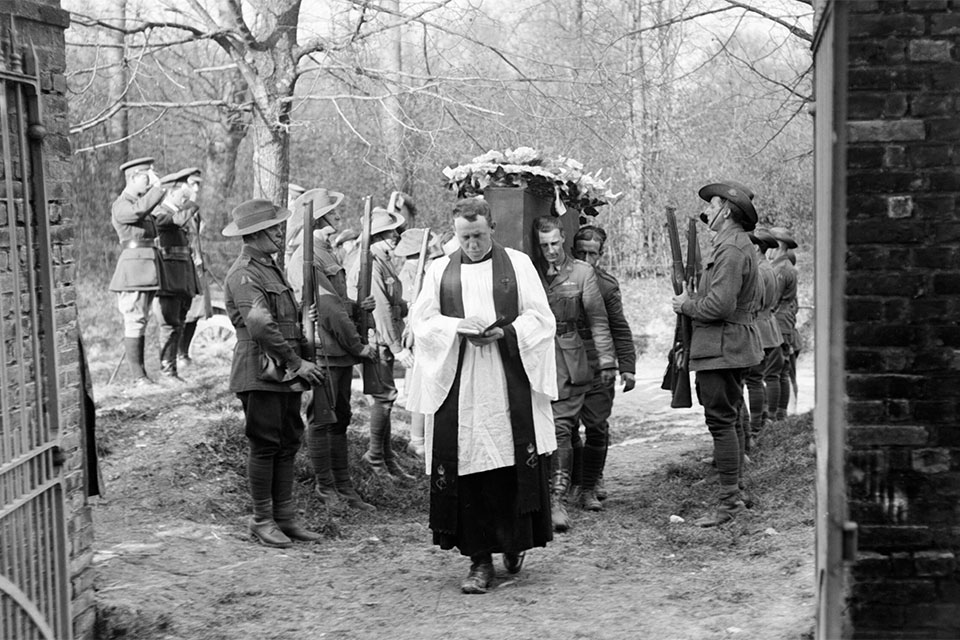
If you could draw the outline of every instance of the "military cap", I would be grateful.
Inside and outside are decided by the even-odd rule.
[[[152,157],[141,157],[127,162],[120,165],[121,172],[125,173],[130,170],[140,167],[149,168],[155,163],[155,159]]]
[[[757,227],[753,232],[749,232],[748,235],[753,243],[760,247],[761,251],[775,248],[779,245],[776,239],[766,228]]]
[[[199,174],[199,169],[195,167],[191,167],[163,176],[160,180],[161,185],[169,185],[181,182],[187,182],[189,177]]]

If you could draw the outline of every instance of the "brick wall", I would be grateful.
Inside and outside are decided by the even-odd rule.
[[[10,16],[14,17],[17,41],[22,45],[34,45],[40,66],[42,121],[46,131],[44,142],[44,160],[55,291],[56,340],[59,359],[61,447],[66,460],[63,469],[66,498],[65,508],[70,585],[69,589],[74,638],[92,638],[96,613],[93,587],[91,510],[86,497],[84,468],[83,439],[80,428],[78,335],[75,285],[74,214],[71,203],[69,168],[72,154],[69,139],[69,117],[66,91],[64,31],[69,24],[69,15],[61,9],[59,0],[0,0],[0,24],[5,30],[11,24]]]
[[[960,50],[960,0],[856,0],[849,3],[848,185],[846,358],[848,402],[848,462],[847,479],[850,519],[859,523],[859,555],[850,572],[849,625],[853,638],[960,638],[960,324]]]

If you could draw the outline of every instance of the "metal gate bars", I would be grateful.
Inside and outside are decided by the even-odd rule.
[[[69,575],[66,554],[64,502],[61,467],[57,365],[57,345],[54,316],[54,297],[46,196],[43,176],[39,70],[35,51],[19,49],[12,35],[0,43],[0,134],[2,161],[0,168],[0,378],[0,639],[71,638]]]

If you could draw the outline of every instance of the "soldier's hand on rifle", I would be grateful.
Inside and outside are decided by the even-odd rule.
[[[616,380],[616,376],[617,372],[615,368],[610,368],[606,369],[602,369],[600,372],[600,381],[604,386],[614,384]]]
[[[369,312],[374,310],[376,306],[376,302],[374,296],[368,296],[358,303],[359,307],[363,310]]]
[[[621,382],[623,386],[623,392],[629,392],[635,388],[636,382],[635,376],[633,373],[625,372],[621,374]]]
[[[683,303],[689,299],[689,297],[686,286],[684,286],[680,294],[673,297],[672,300],[672,306],[674,311],[678,314],[682,314],[682,307]]]
[[[378,361],[378,354],[376,346],[368,344],[363,346],[360,353],[360,358],[373,362]]]
[[[312,386],[318,386],[322,384],[324,380],[324,376],[322,368],[318,365],[308,360],[303,359],[300,366],[295,372],[297,376],[304,379]]]
[[[312,323],[316,323],[319,316],[317,308],[316,303],[309,305],[307,312],[307,317],[308,321]]]
[[[396,354],[396,359],[407,369],[413,368],[414,363],[414,356],[412,352],[408,349],[404,348],[400,352]]]

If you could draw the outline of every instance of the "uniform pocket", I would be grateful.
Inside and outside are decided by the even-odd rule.
[[[556,337],[556,342],[558,377],[561,384],[567,383],[574,386],[584,385],[592,382],[592,374],[582,339],[576,331]]]
[[[705,324],[694,320],[690,350],[690,357],[695,359],[719,357],[722,355],[723,331],[723,325],[719,324]]]

